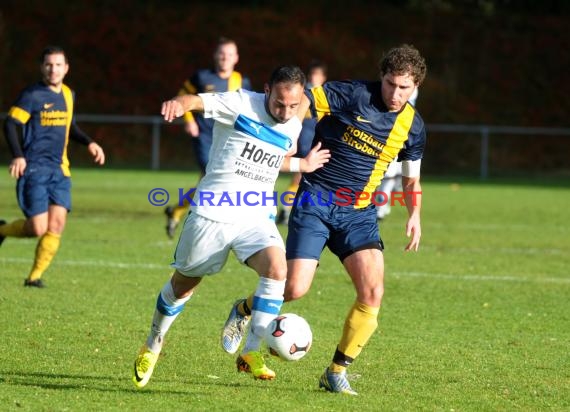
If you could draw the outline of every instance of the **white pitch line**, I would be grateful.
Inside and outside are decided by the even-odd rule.
[[[480,281],[503,282],[540,283],[547,283],[570,284],[570,278],[544,277],[540,277],[532,278],[524,276],[508,275],[490,275],[472,274],[472,275],[429,273],[425,272],[409,272],[393,271],[386,274],[386,278],[397,277],[419,277],[457,281]],[[88,261],[60,260],[55,264],[70,266],[87,266],[126,269],[166,270],[170,269],[168,264],[140,263],[110,262],[112,261]],[[0,262],[11,263],[30,263],[30,259],[18,258],[0,258]],[[339,269],[332,269],[332,272],[345,274]]]
[[[483,253],[488,254],[492,253],[497,254],[509,254],[532,255],[567,255],[568,250],[553,248],[500,248],[502,247],[494,248],[466,247],[440,247],[428,245],[422,245],[421,248],[432,251],[435,250],[440,250],[448,252],[465,253]]]
[[[499,231],[510,230],[534,230],[537,225],[530,223],[510,223],[506,224],[494,223],[455,223],[451,225],[447,222],[440,222],[432,221],[421,225],[430,229],[435,228],[440,228],[448,230],[453,229],[465,229],[477,231],[494,231],[501,230]],[[542,226],[542,230],[547,230],[556,233],[567,233],[570,227],[552,224]]]
[[[523,276],[507,275],[482,275],[478,274],[468,275],[457,275],[443,274],[419,272],[392,272],[386,275],[389,277],[421,277],[441,279],[460,281],[493,281],[516,282],[527,283],[531,282],[540,283],[551,283],[570,284],[570,278],[541,277],[531,278]]]
[[[90,266],[111,268],[132,269],[169,269],[169,264],[138,263],[130,263],[106,261],[87,261],[65,260],[60,259],[53,265],[80,266]],[[18,258],[0,258],[0,262],[13,263],[30,263],[32,259]]]

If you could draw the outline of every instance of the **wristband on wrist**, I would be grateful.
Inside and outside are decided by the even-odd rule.
[[[290,172],[300,172],[300,160],[302,159],[295,157],[291,157],[290,159],[289,168]]]

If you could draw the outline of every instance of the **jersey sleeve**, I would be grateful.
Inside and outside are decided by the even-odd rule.
[[[79,127],[75,122],[72,122],[70,129],[70,132],[69,137],[73,140],[78,142],[86,146],[90,144],[90,143],[94,141],[81,129]]]
[[[398,155],[398,160],[401,161],[407,160],[412,161],[418,160],[423,158],[423,154],[426,142],[426,133],[425,126],[422,119],[416,116],[410,132],[410,138],[405,142],[404,146]]]
[[[216,121],[226,125],[233,125],[239,113],[239,109],[242,103],[242,94],[238,91],[236,92],[214,93],[202,93],[197,95],[203,99],[204,109],[204,117],[213,119]]]
[[[20,124],[26,124],[29,120],[33,111],[33,96],[32,92],[28,90],[24,90],[13,105],[8,112],[8,116]]]
[[[333,114],[352,110],[354,106],[354,83],[349,81],[332,81],[324,84],[324,85],[312,88],[307,95],[311,101],[311,110],[312,116],[320,120],[324,116],[328,114]]]
[[[15,119],[9,116],[5,119],[4,126],[4,134],[9,148],[12,154],[12,158],[21,157],[25,157],[20,144],[17,128],[18,127]]]

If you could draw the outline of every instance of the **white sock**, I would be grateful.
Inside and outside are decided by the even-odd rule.
[[[186,302],[190,299],[191,295],[184,298],[178,299],[175,297],[170,279],[163,287],[158,296],[150,333],[146,341],[147,346],[152,352],[157,353],[161,352],[164,337],[167,332],[178,315],[183,309]]]
[[[269,324],[279,313],[284,300],[283,296],[285,287],[285,280],[279,281],[263,277],[260,277],[257,289],[254,295],[253,306],[251,311],[250,332],[247,336],[246,342],[243,349],[243,353],[247,353],[253,351],[259,351],[265,330]]]

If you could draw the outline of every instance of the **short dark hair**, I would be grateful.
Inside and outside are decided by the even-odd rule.
[[[284,65],[276,68],[272,73],[269,80],[269,87],[271,87],[275,84],[282,83],[301,84],[302,87],[305,87],[306,83],[306,77],[304,73],[298,66],[290,65]]]
[[[393,48],[384,55],[380,63],[380,71],[381,77],[389,73],[396,75],[401,75],[409,73],[413,78],[415,84],[419,86],[425,78],[427,70],[426,64],[424,59],[416,48],[411,45],[404,44],[400,46]]]
[[[39,59],[40,64],[44,62],[46,56],[56,54],[61,54],[65,57],[65,62],[68,63],[68,60],[65,52],[63,48],[59,46],[51,45],[47,45],[43,50],[40,56],[40,61]]]
[[[216,50],[223,46],[230,44],[232,44],[236,46],[237,49],[237,42],[232,39],[227,37],[221,36],[220,38],[219,36],[217,43]]]

